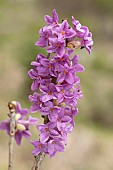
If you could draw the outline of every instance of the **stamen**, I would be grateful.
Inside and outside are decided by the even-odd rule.
[[[65,31],[60,32],[63,34],[61,35],[65,35]]]
[[[60,47],[62,45],[59,43],[57,43],[57,47]]]
[[[41,149],[43,145],[41,144],[39,146]]]
[[[49,128],[44,129],[47,131],[45,132],[49,132]]]
[[[64,59],[63,58],[59,58],[59,61],[63,61]]]
[[[48,91],[48,95],[52,95],[52,94],[51,90],[49,93]]]
[[[54,109],[55,108],[50,108],[50,111],[53,111]]]
[[[53,141],[52,144],[55,144],[55,141]]]
[[[60,120],[62,119],[58,118],[58,122],[62,121]]]
[[[39,105],[42,103],[39,101],[36,103]]]
[[[64,74],[67,74],[67,70],[64,70]]]
[[[61,93],[64,94],[64,90],[61,90]]]
[[[51,69],[52,67],[51,63],[48,67],[49,68]]]
[[[50,37],[48,35],[44,38],[48,39]]]

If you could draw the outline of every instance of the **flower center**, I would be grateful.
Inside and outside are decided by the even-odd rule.
[[[62,45],[59,43],[57,43],[57,47],[60,47]]]
[[[55,108],[50,108],[51,113],[54,109]]]
[[[56,22],[53,22],[53,25],[56,25]]]
[[[47,131],[45,132],[49,132],[49,128],[44,129]]]
[[[60,32],[62,33],[63,36],[65,33],[65,31]]]
[[[61,93],[64,94],[64,90],[61,90]]]
[[[63,61],[64,59],[63,58],[59,58],[59,61]]]
[[[67,70],[64,70],[64,74],[66,75],[67,74]]]
[[[62,121],[60,120],[62,119],[58,118],[58,122]]]
[[[36,77],[40,79],[41,78],[39,75]]]
[[[40,144],[39,147],[42,148],[42,144]]]
[[[47,35],[46,38],[47,39],[50,37]]]
[[[55,144],[54,140],[52,143],[53,144]]]
[[[51,69],[52,67],[51,63],[48,67],[49,68]]]
[[[36,103],[39,105],[42,103],[39,101]]]
[[[51,90],[49,93],[48,91],[48,95],[52,95],[52,94]]]

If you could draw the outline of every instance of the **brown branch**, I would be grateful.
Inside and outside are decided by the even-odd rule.
[[[35,158],[34,164],[31,170],[38,170],[40,167],[43,160],[45,156],[46,155],[42,152],[40,152],[37,156],[33,157]]]
[[[45,156],[45,153],[41,152],[36,156],[34,156],[35,159],[33,167],[32,166],[31,170],[38,170],[40,167],[43,160]],[[48,116],[44,116],[43,119],[44,117],[44,124],[47,124],[48,122]]]
[[[8,170],[13,170],[14,164],[14,142],[15,128],[15,114],[16,102],[9,102],[8,105],[10,112],[9,117],[10,115],[10,130],[9,145],[9,157]]]

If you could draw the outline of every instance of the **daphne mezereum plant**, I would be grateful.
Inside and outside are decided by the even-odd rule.
[[[44,123],[37,126],[37,128],[40,134],[39,136],[39,140],[31,140],[31,144],[35,147],[32,152],[35,157],[35,163],[31,170],[35,170],[39,168],[43,158],[47,153],[51,157],[55,156],[56,152],[64,152],[64,147],[67,143],[67,134],[73,131],[74,125],[74,116],[78,115],[78,110],[77,105],[78,99],[82,98],[82,92],[80,86],[80,79],[77,75],[77,72],[83,72],[84,68],[79,62],[79,56],[73,53],[78,50],[76,49],[81,49],[85,48],[90,54],[93,43],[92,35],[89,31],[88,27],[80,25],[82,24],[72,16],[72,26],[69,24],[67,19],[64,19],[60,24],[58,21],[58,15],[55,9],[54,9],[51,17],[47,15],[44,18],[46,22],[46,26],[45,26],[39,30],[40,39],[34,44],[42,48],[45,48],[47,55],[39,54],[37,55],[36,60],[30,64],[34,67],[28,71],[28,75],[33,81],[31,88],[33,95],[29,95],[29,99],[32,104],[31,108],[29,113],[40,112],[41,116],[44,120]],[[31,136],[29,129],[29,125],[37,124],[38,119],[30,116],[25,119],[26,116],[29,112],[27,109],[21,109],[19,102],[10,102],[9,105],[10,112],[9,119],[4,121],[0,123],[0,130],[6,130],[10,137],[13,136],[15,139],[17,144],[20,144],[23,136],[27,138]],[[12,170],[13,166],[10,162],[12,158],[11,141],[13,139],[10,139],[9,151],[9,169]]]

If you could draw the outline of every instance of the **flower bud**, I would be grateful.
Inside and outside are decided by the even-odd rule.
[[[26,129],[24,125],[17,123],[16,128],[18,130],[24,131]]]
[[[73,48],[78,49],[79,48],[81,44],[80,41],[75,41],[71,42],[68,42],[67,45],[68,48],[75,49]]]
[[[12,101],[8,103],[9,110],[16,109],[16,101]]]
[[[18,121],[16,120],[20,119],[21,115],[18,113],[17,115],[16,113],[15,120]]]

